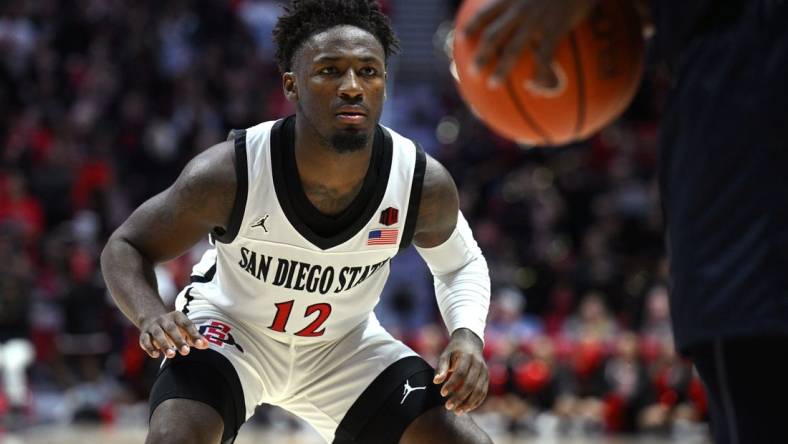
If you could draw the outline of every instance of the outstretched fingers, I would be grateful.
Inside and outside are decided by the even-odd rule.
[[[190,347],[194,346],[200,349],[204,349],[208,347],[207,341],[199,332],[192,321],[183,313],[179,311],[174,311],[151,318],[142,325],[139,342],[141,348],[153,358],[157,358],[163,353],[166,358],[174,358],[176,354],[187,355],[190,351]]]

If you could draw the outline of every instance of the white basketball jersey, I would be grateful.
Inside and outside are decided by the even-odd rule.
[[[244,131],[235,131],[236,167],[238,187],[231,221],[226,232],[215,235],[214,248],[207,251],[192,272],[192,286],[199,286],[199,294],[228,315],[258,327],[275,338],[299,337],[326,340],[339,338],[366,319],[377,303],[388,276],[390,259],[412,238],[421,192],[425,163],[424,153],[415,143],[387,128],[379,127],[376,131],[376,149],[382,149],[378,180],[367,202],[358,202],[364,207],[361,217],[334,236],[326,238],[315,233],[296,214],[286,194],[288,190],[280,161],[292,147],[292,139],[284,119],[259,124]]]

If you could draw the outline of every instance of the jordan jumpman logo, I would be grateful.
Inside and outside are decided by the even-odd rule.
[[[401,402],[401,406],[404,402],[407,397],[412,391],[421,390],[425,390],[427,386],[419,387],[411,387],[408,380],[405,381],[404,388],[403,397]]]

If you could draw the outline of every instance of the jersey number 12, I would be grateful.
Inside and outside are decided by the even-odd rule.
[[[307,326],[294,334],[298,336],[309,337],[323,336],[326,328],[320,329],[320,328],[330,315],[331,311],[331,305],[326,303],[320,303],[307,306],[304,316],[305,318],[318,311],[318,317]],[[286,333],[285,328],[290,316],[294,301],[289,301],[275,304],[277,311],[273,323],[269,328],[277,332]]]

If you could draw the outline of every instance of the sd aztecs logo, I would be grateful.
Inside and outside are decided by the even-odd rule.
[[[398,220],[398,211],[396,208],[390,207],[381,212],[381,214],[379,222],[384,225],[388,226],[396,224]]]
[[[224,347],[225,344],[235,346],[241,353],[245,353],[243,349],[235,340],[232,334],[230,332],[232,327],[222,322],[213,320],[208,324],[204,324],[199,327],[199,333],[209,342],[220,347]]]

